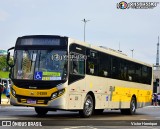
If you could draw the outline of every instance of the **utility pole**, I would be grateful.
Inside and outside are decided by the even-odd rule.
[[[117,51],[122,52],[120,49],[120,41],[119,44],[119,50]]]
[[[132,55],[132,59],[133,57],[133,53],[134,49],[131,49]]]
[[[83,19],[82,21],[84,22],[84,43],[85,41],[85,37],[86,35],[85,34],[86,24],[89,20],[90,22],[90,20]]]
[[[156,61],[156,65],[159,66],[159,35],[158,37],[157,50]]]

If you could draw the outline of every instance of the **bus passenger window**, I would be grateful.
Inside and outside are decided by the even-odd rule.
[[[99,63],[98,76],[105,77],[110,77],[110,64],[111,64],[110,60],[109,55],[103,53],[99,53]]]
[[[70,64],[70,73],[78,75],[84,75],[84,61],[71,61]]]
[[[87,61],[87,66],[86,73],[90,75],[97,75],[98,70],[97,65],[97,63],[91,61]]]
[[[74,74],[78,74],[78,66],[76,61],[73,61],[73,72]]]
[[[136,82],[137,82],[141,83],[142,75],[141,65],[137,64],[136,65],[136,73],[135,71]]]
[[[148,80],[147,79],[148,71],[147,66],[142,66],[142,82],[145,84],[147,84]]]
[[[87,49],[87,62],[86,67],[87,65],[86,69],[87,67],[86,72],[86,73],[90,75],[94,75],[97,76],[98,74],[98,52],[96,51],[92,51],[94,50]]]
[[[89,72],[92,74],[94,74],[94,64],[90,62],[89,61],[88,69],[89,67]]]
[[[112,71],[112,78],[117,79],[121,78],[120,77],[120,72],[121,72],[119,68],[120,66],[119,67],[120,63],[120,60],[118,58],[114,57],[112,57],[112,63],[111,67]]]

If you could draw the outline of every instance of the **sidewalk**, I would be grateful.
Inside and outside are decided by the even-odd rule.
[[[150,108],[160,108],[160,106],[159,105],[155,106],[151,105],[152,106],[146,106],[147,109],[147,107]],[[145,107],[144,106],[144,108],[145,108]]]
[[[10,101],[7,100],[9,99],[2,99],[1,102],[0,106],[9,106],[10,105]]]

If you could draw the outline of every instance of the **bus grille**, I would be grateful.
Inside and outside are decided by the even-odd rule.
[[[19,103],[29,104],[47,104],[50,99],[51,101],[51,98],[47,97],[36,97],[32,98],[34,97],[20,96],[18,95],[16,96]],[[30,103],[29,102],[30,100]],[[34,103],[32,103],[32,102],[33,102]]]

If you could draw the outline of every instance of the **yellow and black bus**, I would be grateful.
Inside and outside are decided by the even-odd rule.
[[[151,65],[128,57],[120,52],[107,48],[93,46],[90,44],[67,37],[52,35],[33,35],[20,37],[16,41],[15,47],[8,49],[7,63],[11,67],[10,78],[12,79],[11,94],[11,104],[15,106],[28,106],[35,107],[35,110],[38,115],[45,115],[48,111],[55,110],[62,110],[79,111],[80,116],[85,117],[90,117],[93,113],[97,114],[102,113],[104,109],[119,109],[124,114],[134,114],[137,108],[140,108],[151,104],[153,85],[152,67]],[[14,49],[14,64],[9,63],[11,49]]]

